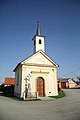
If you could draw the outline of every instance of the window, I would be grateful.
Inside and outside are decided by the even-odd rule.
[[[41,44],[41,39],[39,39],[39,44]]]

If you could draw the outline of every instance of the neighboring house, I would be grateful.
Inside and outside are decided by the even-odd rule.
[[[15,79],[16,78],[12,78],[9,77],[5,78],[4,83],[1,87],[4,94],[8,96],[11,95],[13,95],[14,91]]]
[[[4,85],[7,86],[15,85],[15,78],[13,78],[7,77],[6,79],[5,77]]]
[[[29,97],[36,97],[34,96],[41,97],[50,96],[54,96],[58,95],[57,82],[57,72],[58,64],[56,63],[45,53],[44,40],[45,37],[41,35],[40,30],[39,23],[38,21],[37,26],[36,35],[34,36],[32,40],[33,40],[33,54],[29,57],[19,63],[14,70],[15,74],[15,89],[14,94],[18,97],[22,98]]]
[[[59,78],[58,81],[58,86],[61,88],[72,88],[76,86],[77,85],[75,81],[73,79],[69,78]]]

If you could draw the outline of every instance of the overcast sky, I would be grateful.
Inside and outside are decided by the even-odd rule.
[[[26,58],[33,54],[33,43],[32,39],[36,32],[37,22],[38,19],[40,23],[41,34],[46,37],[45,40],[45,46],[47,55],[51,57],[60,67],[58,69],[58,77],[75,77],[80,75],[80,4],[79,0],[0,0],[0,82],[3,82],[5,77],[14,77],[13,69],[15,68],[17,64]]]

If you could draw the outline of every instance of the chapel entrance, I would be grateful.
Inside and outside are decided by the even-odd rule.
[[[38,96],[42,97],[45,96],[44,87],[44,79],[42,77],[38,77],[37,82],[37,88]]]

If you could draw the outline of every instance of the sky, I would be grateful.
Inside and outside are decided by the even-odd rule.
[[[0,83],[3,82],[5,77],[14,77],[13,69],[15,68],[17,64],[26,58],[33,54],[33,43],[32,39],[36,32],[37,25],[37,21],[41,22],[40,23],[40,27],[41,33],[45,38],[45,48],[46,54],[56,62],[59,66],[57,74],[57,77],[72,77],[76,79],[77,76],[80,76],[80,0],[0,0]]]

